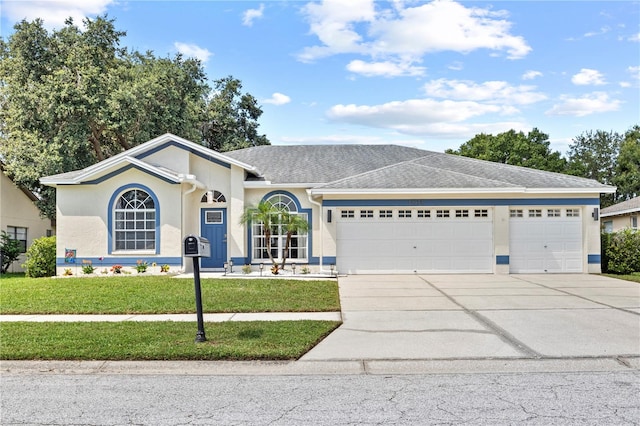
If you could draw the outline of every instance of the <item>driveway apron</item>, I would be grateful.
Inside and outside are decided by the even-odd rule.
[[[640,284],[594,275],[579,274],[571,275],[538,275],[359,275],[339,277],[343,325],[300,359],[309,361],[332,360],[425,360],[515,358],[542,359],[547,358],[640,357]]]

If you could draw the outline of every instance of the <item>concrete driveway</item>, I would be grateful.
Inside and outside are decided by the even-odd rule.
[[[390,276],[358,275],[338,278],[344,324],[303,357],[301,361],[356,360],[549,359],[612,357],[622,363],[629,357],[635,363],[640,355],[640,284],[594,275],[424,275]]]

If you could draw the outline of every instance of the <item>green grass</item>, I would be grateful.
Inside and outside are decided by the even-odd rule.
[[[626,275],[606,274],[601,274],[603,275],[611,278],[615,278],[634,282],[640,283],[640,273],[638,272],[632,274]]]
[[[0,323],[0,359],[9,360],[294,360],[300,357],[338,326],[339,322],[323,321],[283,321],[279,322],[240,322],[206,323],[205,330],[208,342],[194,343],[197,327],[196,323],[169,322],[71,323],[32,323],[26,322]]]
[[[141,314],[190,313],[195,311],[194,280],[173,278],[165,276],[86,277],[70,278],[27,278],[19,276],[4,276],[0,284],[0,314]],[[340,310],[338,287],[335,281],[294,280],[278,279],[203,279],[201,283],[203,307],[204,312],[323,312]]]

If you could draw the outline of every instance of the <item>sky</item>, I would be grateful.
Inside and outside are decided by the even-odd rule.
[[[79,24],[84,19],[106,14],[125,35],[120,45],[139,51],[153,51],[156,56],[164,57],[179,54],[200,59],[212,87],[213,81],[230,75],[242,81],[243,91],[255,96],[263,110],[259,130],[274,144],[397,144],[440,152],[458,147],[479,133],[496,134],[513,129],[527,133],[534,127],[549,135],[552,149],[566,154],[572,139],[588,131],[602,130],[622,133],[640,122],[640,1],[415,1],[407,0],[241,1],[43,0],[0,0],[0,36],[9,38],[17,21],[41,18],[50,32],[61,27],[68,16]]]

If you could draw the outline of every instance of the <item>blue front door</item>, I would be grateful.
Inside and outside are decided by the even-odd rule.
[[[211,257],[207,258],[205,257],[201,258],[201,267],[210,269],[215,268],[223,268],[224,263],[227,259],[227,226],[226,209],[201,209],[201,235],[210,241]]]

